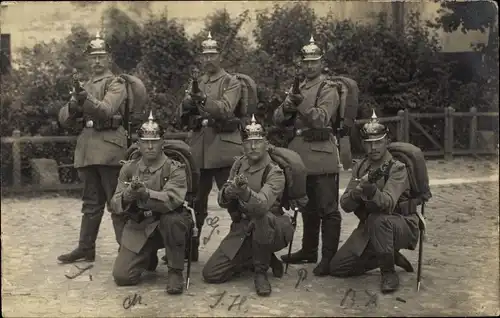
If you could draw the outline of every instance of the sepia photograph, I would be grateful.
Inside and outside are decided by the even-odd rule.
[[[498,4],[493,1],[398,1],[2,1],[0,5],[1,255],[1,317],[365,317],[500,316],[499,115],[499,55]]]

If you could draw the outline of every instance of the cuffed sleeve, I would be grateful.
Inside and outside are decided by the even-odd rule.
[[[283,103],[276,109],[275,110],[273,114],[273,122],[277,125],[279,125],[291,119],[293,115],[294,114],[284,112],[284,103]]]
[[[75,101],[70,101],[60,109],[58,116],[58,120],[61,126],[65,128],[67,128],[75,124],[77,118],[81,117],[82,114],[77,112],[71,112],[70,110],[69,103],[73,102],[77,102]]]
[[[311,107],[307,109],[303,109],[302,107],[299,107],[298,110],[303,117],[309,124],[311,128],[325,128],[330,126],[330,121],[332,117],[336,112],[339,105],[339,96],[336,88],[329,84],[325,84],[318,98],[317,107]]]
[[[184,202],[187,191],[187,184],[185,166],[181,164],[172,164],[171,171],[168,180],[163,187],[161,191],[158,191],[147,189],[150,198],[145,202],[141,202],[138,204],[140,209],[150,210],[161,213],[168,213],[180,207]]]
[[[131,206],[131,204],[126,204],[123,201],[123,191],[129,186],[125,183],[131,179],[130,165],[126,163],[121,169],[119,174],[117,186],[114,194],[111,200],[112,211],[117,214],[121,214],[127,211]]]
[[[232,200],[225,197],[225,190],[229,184],[226,182],[219,191],[218,194],[218,203],[221,208],[228,208]],[[240,160],[241,158],[237,159],[236,159],[231,168],[228,179],[230,180],[234,179],[237,170],[239,165],[241,164]]]
[[[409,189],[409,182],[406,168],[404,164],[397,162],[392,166],[387,182],[386,182],[383,190],[377,189],[372,198],[362,197],[366,204],[375,207],[381,213],[391,214],[394,210],[399,199],[402,194]]]
[[[283,193],[285,186],[285,178],[283,170],[277,166],[273,166],[262,188],[257,192],[249,189],[250,193],[248,200],[239,199],[240,203],[244,209],[249,214],[255,217],[260,217],[267,213],[278,198]]]
[[[359,163],[356,163],[352,170],[352,175],[346,188],[340,199],[340,205],[344,211],[348,213],[352,212],[357,209],[360,205],[361,202],[360,202],[356,200],[352,197],[352,190],[355,189],[359,182],[355,180],[358,176],[356,174],[360,167],[362,163],[358,162]]]
[[[83,106],[84,111],[89,113],[99,119],[105,120],[110,118],[119,112],[120,107],[125,100],[127,95],[126,89],[126,85],[123,79],[116,77],[109,85],[105,95],[102,101],[97,100],[95,97],[90,94],[87,95],[87,99],[84,101]]]
[[[228,118],[233,116],[236,107],[241,97],[241,84],[237,78],[232,75],[228,85],[220,99],[214,99],[208,96],[204,104],[205,105],[200,106],[200,109],[217,119],[223,119]]]

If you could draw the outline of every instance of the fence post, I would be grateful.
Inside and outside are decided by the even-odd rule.
[[[410,123],[409,118],[410,114],[408,109],[406,108],[404,111],[403,121],[404,135],[404,141],[408,143],[410,142]]]
[[[477,148],[477,128],[478,123],[477,116],[477,108],[473,106],[469,109],[472,114],[470,126],[469,135],[469,147],[472,152],[475,153]]]
[[[14,140],[12,144],[12,149],[13,171],[13,185],[16,186],[20,186],[21,184],[21,145],[19,141],[15,140]],[[12,134],[13,139],[17,139],[21,137],[21,133],[19,129],[15,129]]]
[[[454,109],[451,107],[446,107],[445,110],[445,125],[444,130],[445,128],[444,135],[444,154],[445,160],[452,160],[453,156],[454,136],[454,130],[453,117]]]
[[[403,126],[404,114],[404,110],[399,110],[397,113],[397,117],[398,115],[399,119],[397,123],[397,128],[396,135],[397,141],[403,141],[404,137],[404,130]]]

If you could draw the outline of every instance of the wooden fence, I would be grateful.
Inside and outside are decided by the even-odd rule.
[[[410,142],[410,128],[414,127],[423,134],[430,142],[436,146],[439,150],[424,150],[425,156],[436,156],[443,157],[447,160],[451,160],[454,155],[464,155],[497,154],[498,150],[493,148],[481,149],[477,148],[477,138],[478,134],[477,125],[478,117],[499,117],[499,112],[477,112],[476,108],[472,107],[469,112],[455,112],[452,107],[448,107],[441,113],[410,113],[407,109],[398,111],[397,116],[378,118],[381,123],[396,123],[396,139],[399,141]],[[12,159],[13,165],[12,169],[13,185],[2,189],[8,192],[21,192],[55,190],[74,190],[82,188],[82,184],[62,184],[42,187],[37,185],[21,185],[21,143],[28,143],[38,144],[43,143],[71,142],[76,140],[77,136],[20,136],[20,130],[14,130],[12,137],[1,137],[1,143],[6,144],[12,144]],[[455,125],[453,120],[458,117],[470,117],[469,142],[469,147],[466,149],[454,149],[454,131]],[[444,136],[442,144],[437,141],[427,130],[415,120],[421,118],[431,118],[435,119],[444,118]],[[185,140],[188,135],[187,131],[186,132],[168,133],[164,136],[168,139],[180,139]],[[370,121],[370,119],[362,119],[356,121],[356,125],[361,125]],[[64,165],[59,165],[59,168],[73,167],[72,163]],[[133,136],[134,140],[138,136]]]

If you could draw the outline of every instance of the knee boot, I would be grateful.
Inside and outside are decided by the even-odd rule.
[[[379,263],[381,274],[381,289],[382,293],[388,293],[393,292],[397,290],[399,286],[399,278],[395,270],[395,266],[394,255],[393,253],[385,253],[377,255],[377,258]]]
[[[303,227],[302,248],[298,251],[294,253],[291,253],[290,257],[287,255],[280,256],[283,262],[292,264],[309,263],[317,263],[320,226],[320,218],[316,215],[302,214],[303,223]]]
[[[253,241],[252,244],[252,248],[254,271],[254,283],[257,295],[262,296],[268,296],[271,294],[272,290],[271,286],[268,280],[267,273],[270,266],[272,254],[269,249],[264,246]]]
[[[79,243],[78,247],[69,253],[60,255],[58,258],[59,261],[63,263],[72,263],[81,260],[92,262],[95,260],[95,241],[96,241],[103,213],[97,214],[83,214],[82,216]]]
[[[335,219],[330,218],[328,219],[323,219],[321,224],[322,246],[322,257],[320,263],[314,268],[313,273],[316,276],[325,276],[329,274],[329,265],[331,260],[337,251],[339,243],[341,225],[340,221]]]

